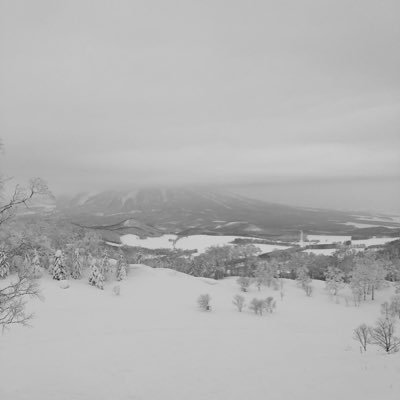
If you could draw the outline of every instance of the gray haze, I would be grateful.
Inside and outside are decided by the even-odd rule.
[[[5,147],[0,163],[3,173],[22,181],[32,175],[45,178],[54,192],[89,191],[135,185],[198,184],[230,185],[245,193],[270,200],[316,207],[365,208],[399,212],[400,140],[400,4],[399,0],[271,1],[216,0],[204,1],[110,1],[0,0],[0,135]]]

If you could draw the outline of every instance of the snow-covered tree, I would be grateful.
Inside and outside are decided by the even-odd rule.
[[[101,272],[101,271],[96,262],[94,258],[92,258],[90,267],[89,284],[95,286],[100,289],[104,290],[104,277]]]
[[[31,271],[30,271],[33,278],[37,278],[41,277],[43,273],[43,269],[41,265],[40,257],[38,252],[37,249],[34,249],[33,258],[32,256],[31,264],[30,262]]]
[[[344,273],[338,268],[332,267],[328,267],[328,269],[325,275],[326,281],[326,288],[332,295],[337,296],[337,295],[339,291],[343,286],[344,282]]]
[[[367,295],[371,294],[371,300],[374,300],[375,290],[380,289],[384,285],[386,273],[383,263],[371,254],[365,254],[355,258],[355,266],[352,272],[350,285],[354,293],[360,293],[363,299],[366,300]]]
[[[127,262],[125,256],[121,253],[119,256],[116,267],[116,279],[119,281],[126,279],[127,275]]]
[[[391,318],[380,318],[376,323],[375,327],[371,328],[370,333],[371,339],[371,343],[377,345],[383,349],[388,353],[392,353],[396,352],[400,350],[400,339],[395,334],[395,321]]]
[[[251,282],[250,278],[246,277],[239,277],[237,280],[237,282],[240,287],[241,291],[246,292],[247,292],[249,287],[251,283]]]
[[[362,350],[366,351],[367,349],[367,345],[370,341],[370,336],[371,328],[370,328],[365,324],[360,324],[353,332],[353,338],[360,343],[361,347]]]
[[[0,251],[0,278],[4,278],[8,276],[10,272],[10,265],[5,252],[4,251]]]
[[[100,270],[105,279],[106,281],[110,273],[112,269],[112,268],[107,250],[105,250],[102,257],[100,264]]]
[[[30,258],[29,254],[25,254],[23,264],[23,274],[30,274],[32,271],[32,265],[31,256]]]
[[[278,269],[276,264],[271,262],[261,262],[263,263],[258,263],[257,267],[255,271],[255,282],[259,291],[261,288],[261,286],[265,285],[269,287],[273,284],[279,288],[279,286],[276,280],[277,272]]]
[[[76,248],[73,253],[72,255],[71,270],[71,277],[74,279],[80,279],[82,276],[82,265],[79,248]]]
[[[400,318],[400,295],[398,294],[397,294],[391,297],[391,299],[390,306],[389,304],[391,314],[395,317],[398,316],[396,317]]]
[[[58,280],[62,280],[67,279],[68,274],[67,271],[67,267],[65,262],[63,253],[61,250],[57,250],[54,257],[54,263],[52,269],[52,275],[53,279]]]
[[[312,285],[312,281],[309,275],[309,271],[307,267],[306,266],[302,266],[298,268],[296,272],[297,276],[296,278],[298,286],[300,286],[305,292],[307,296],[311,296],[313,289]]]

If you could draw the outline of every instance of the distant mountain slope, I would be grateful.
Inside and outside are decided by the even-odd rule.
[[[353,226],[344,224],[350,221],[358,221],[353,215],[345,212],[326,210],[299,208],[251,199],[232,193],[215,190],[192,188],[153,188],[130,191],[107,191],[95,194],[80,194],[70,199],[64,198],[58,202],[58,210],[66,214],[71,221],[83,226],[114,231],[121,234],[132,233],[142,236],[153,236],[165,233],[173,233],[181,235],[202,234],[220,234],[283,238],[297,238],[300,230],[310,233],[323,233],[348,234],[357,233],[362,236],[363,229],[358,229]],[[369,237],[375,228],[367,228]],[[390,233],[392,229],[380,228]]]

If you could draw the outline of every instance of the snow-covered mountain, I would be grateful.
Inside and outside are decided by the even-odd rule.
[[[179,188],[153,188],[119,191],[106,191],[98,193],[83,193],[71,198],[61,198],[58,202],[58,210],[64,213],[74,222],[87,227],[99,227],[121,233],[133,233],[142,236],[150,236],[171,233],[184,235],[199,234],[221,234],[254,236],[276,238],[297,238],[301,229],[309,233],[330,233],[347,234],[358,233],[369,230],[367,234],[387,234],[391,229],[375,227],[359,229],[348,222],[360,220],[348,212],[302,208],[298,208],[279,204],[265,202],[244,197],[231,192],[211,189],[183,187]]]

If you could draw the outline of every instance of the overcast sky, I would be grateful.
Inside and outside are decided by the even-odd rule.
[[[332,193],[338,192],[333,204],[339,208],[353,207],[354,197],[349,201],[344,189],[350,185],[370,186],[370,196],[359,195],[360,208],[374,207],[381,210],[400,210],[398,199],[400,195],[400,0],[307,0],[279,1],[272,0],[122,1],[0,0],[0,137],[5,145],[0,164],[3,174],[23,180],[32,175],[45,178],[55,193],[113,188],[122,186],[195,183],[206,184],[250,184],[246,188],[268,188],[273,201],[307,204],[307,192],[316,206],[332,206]],[[321,195],[320,183],[326,188],[326,196]]]

